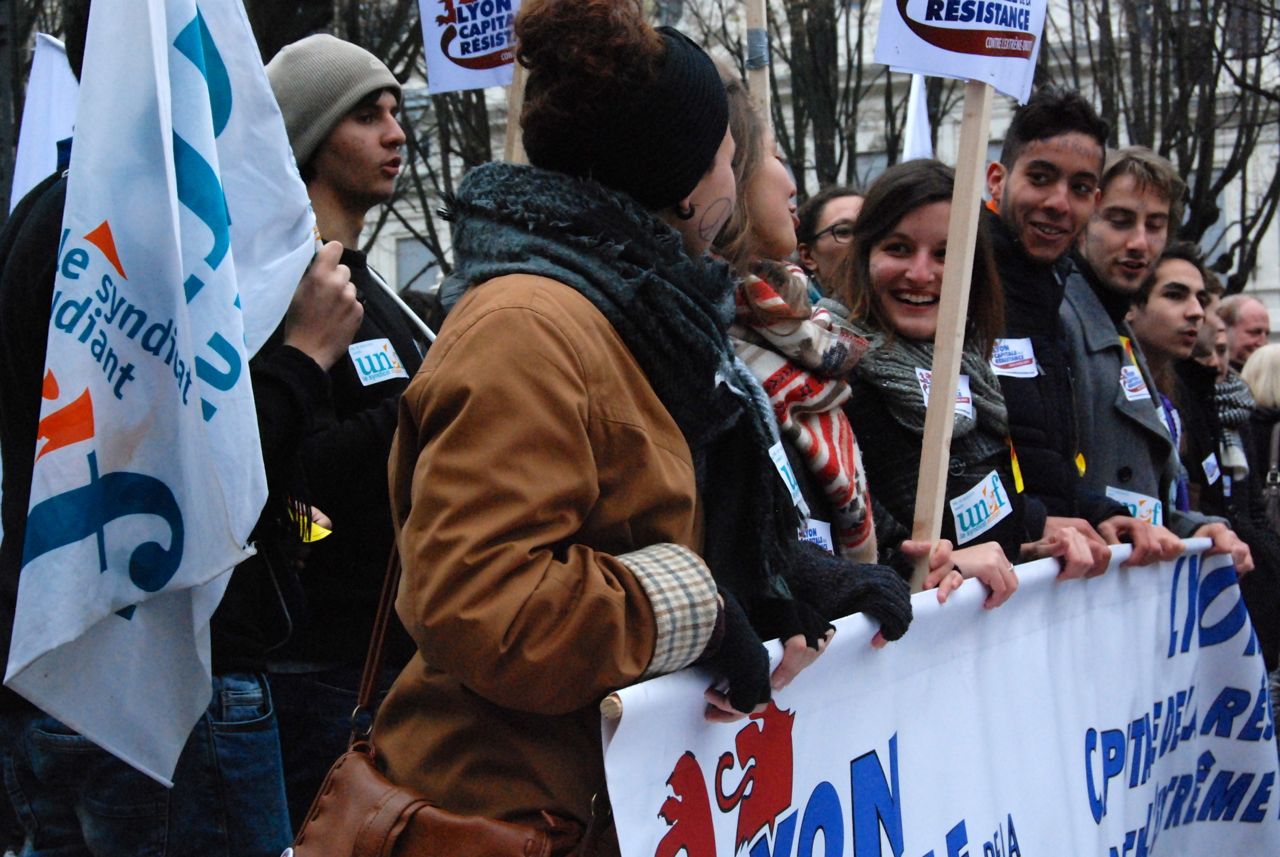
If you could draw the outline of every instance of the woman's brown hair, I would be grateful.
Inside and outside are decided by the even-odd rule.
[[[741,277],[749,271],[752,224],[745,191],[746,183],[759,167],[764,156],[763,145],[765,125],[752,103],[747,87],[735,71],[718,62],[721,79],[725,85],[729,106],[729,129],[735,145],[732,168],[738,195],[731,214],[713,243],[715,251],[730,264],[733,271]]]
[[[638,0],[525,0],[513,26],[518,42],[516,56],[521,65],[530,70],[521,117],[524,145],[529,152],[545,152],[544,167],[574,174],[576,163],[555,164],[558,152],[563,159],[579,158],[598,136],[596,130],[626,93],[649,86],[656,78],[665,51],[661,35],[648,23]]]
[[[935,160],[920,159],[897,164],[886,170],[868,189],[862,209],[856,222],[850,251],[840,265],[832,284],[833,296],[850,308],[852,317],[861,319],[891,335],[871,279],[870,256],[876,246],[894,230],[905,216],[924,205],[951,201],[954,187],[954,170]],[[984,222],[980,221],[969,298],[966,342],[978,345],[984,357],[989,356],[995,339],[1004,328],[1003,295],[996,270],[989,235]]]

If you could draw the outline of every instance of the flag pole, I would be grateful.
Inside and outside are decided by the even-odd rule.
[[[924,431],[912,534],[914,540],[935,542],[941,534],[959,370],[963,348],[970,288],[988,145],[993,89],[989,84],[970,80],[966,87],[947,243],[947,263],[944,269],[929,396]],[[912,592],[922,591],[929,564],[927,557],[917,562],[911,581]]]
[[[518,61],[513,61],[513,74],[511,83],[507,90],[507,118],[503,157],[505,161],[520,164],[527,163],[527,157],[523,147],[520,120],[523,105],[526,71]]]
[[[771,123],[771,93],[769,83],[769,68],[770,62],[766,10],[766,0],[746,0],[747,52],[746,64],[748,88],[754,105],[764,121]]]

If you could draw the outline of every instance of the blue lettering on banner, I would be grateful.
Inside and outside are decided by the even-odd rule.
[[[225,193],[218,174],[208,161],[174,130],[173,137],[175,174],[179,201],[211,230],[214,245],[203,259],[211,270],[218,270],[230,248],[230,218]],[[214,137],[220,136],[229,122],[233,106],[231,86],[225,63],[198,8],[196,15],[174,40],[174,48],[195,66],[204,78],[208,94]],[[243,367],[235,346],[221,333],[215,331],[205,344],[212,352],[210,359],[197,355],[195,362],[196,376],[215,391],[229,392],[242,377]],[[201,277],[193,273],[188,275],[184,283],[185,300],[190,304],[206,284]],[[218,407],[207,398],[201,397],[202,415],[205,421],[213,420]],[[240,307],[238,294],[233,301],[233,306]]]
[[[791,857],[798,812],[792,812],[778,824],[772,850],[769,848],[769,836],[761,836],[751,848],[749,852],[749,857]]]
[[[797,857],[811,857],[816,836],[821,833],[824,846],[823,854],[827,857],[839,857],[843,852],[843,818],[839,798],[833,785],[828,782],[821,782],[814,789],[805,808],[798,842]]]
[[[54,291],[51,304],[52,328],[67,334],[88,348],[110,384],[117,399],[125,399],[128,383],[135,378],[135,364],[121,360],[122,339],[135,343],[144,352],[170,368],[182,403],[186,406],[193,376],[192,362],[182,356],[178,325],[171,317],[154,318],[130,300],[109,274],[104,274],[95,292],[78,301],[67,301],[61,289]],[[71,248],[62,259],[64,268],[75,253],[85,253],[81,248]]]
[[[1244,628],[1250,630],[1241,653],[1250,657],[1258,648],[1257,638],[1248,622],[1247,608],[1236,581],[1238,576],[1234,566],[1227,563],[1201,576],[1201,556],[1185,555],[1176,560],[1171,587],[1168,659],[1189,652],[1195,641],[1201,649],[1232,641]],[[1205,625],[1205,618],[1220,598],[1230,605],[1225,613],[1211,624]],[[1179,586],[1185,580],[1185,600],[1179,605]],[[1212,612],[1221,613],[1220,606]]]
[[[889,738],[890,783],[886,781],[884,770],[877,753],[873,751],[851,761],[852,807],[852,824],[855,855],[879,854],[882,827],[889,840],[894,857],[900,857],[903,852],[903,825],[899,783],[897,733]]]
[[[749,822],[746,831],[758,830],[746,853],[750,857],[836,857],[848,853],[845,843],[852,843],[852,857],[903,857],[905,851],[904,816],[900,778],[898,737],[895,732],[887,741],[887,766],[877,751],[870,751],[850,761],[851,806],[846,816],[835,784],[821,780],[810,790],[802,811],[784,804]],[[716,853],[710,806],[706,802],[704,779],[695,758],[687,752],[678,762],[667,783],[675,794],[666,800],[659,815],[672,827],[655,851],[655,857],[704,857]],[[981,857],[1023,857],[1012,813],[1007,813],[981,845]],[[929,850],[923,857],[934,857],[941,852],[949,857],[978,857],[978,843],[969,848],[970,821],[961,818],[947,830],[943,851]],[[717,784],[717,805],[722,813],[737,811],[740,829],[746,800],[736,793],[738,800],[722,800]],[[784,772],[772,768],[779,760],[765,762],[756,756],[754,765],[770,769],[760,777],[778,776]],[[760,781],[744,778],[738,790],[764,788]],[[723,756],[716,766],[717,778],[726,762]],[[787,794],[791,794],[790,773],[786,773]],[[744,838],[734,850],[735,854],[748,841]],[[731,766],[733,754],[725,754]]]
[[[1261,742],[1269,746],[1276,734],[1266,674],[1259,669],[1258,684],[1252,688],[1227,685],[1211,688],[1198,698],[1195,686],[1169,694],[1123,728],[1088,728],[1084,735],[1085,780],[1090,809],[1096,823],[1101,824],[1112,796],[1121,788],[1135,789],[1150,782],[1154,763],[1186,746],[1195,749],[1194,768],[1162,777],[1156,785],[1142,825],[1130,830],[1108,850],[1111,857],[1152,854],[1161,831],[1200,822],[1260,823],[1266,818],[1275,784],[1275,770],[1240,771],[1221,768],[1217,755],[1196,739]],[[1230,564],[1206,571],[1199,557],[1191,555],[1177,561],[1172,581],[1167,656],[1173,658],[1197,648],[1204,649],[1242,642],[1240,657],[1256,657],[1257,644],[1235,581],[1236,573]]]
[[[159,592],[172,578],[181,563],[184,544],[183,517],[173,492],[164,482],[146,474],[127,472],[98,473],[95,452],[88,453],[89,484],[49,497],[35,505],[28,516],[23,558],[24,567],[45,554],[92,536],[96,536],[101,573],[108,569],[105,527],[112,521],[131,515],[148,515],[160,518],[170,529],[170,545],[166,548],[154,541],[145,541],[132,550],[129,560],[129,578],[143,592]]]
[[[175,48],[195,65],[205,78],[210,100],[215,138],[221,135],[229,121],[232,110],[232,90],[228,71],[202,14],[197,7],[197,15],[179,34],[174,43]]]

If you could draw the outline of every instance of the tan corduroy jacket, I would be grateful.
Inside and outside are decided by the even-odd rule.
[[[396,607],[419,649],[380,708],[373,737],[393,781],[419,789],[449,810],[535,824],[542,809],[588,824],[593,796],[604,787],[598,700],[616,688],[687,665],[703,653],[718,614],[715,586],[697,552],[701,538],[694,476],[688,444],[618,335],[604,317],[575,290],[547,278],[513,274],[478,285],[460,301],[401,402],[399,427],[389,463],[392,504],[404,569]]]

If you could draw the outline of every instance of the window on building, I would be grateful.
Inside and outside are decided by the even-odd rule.
[[[439,266],[435,257],[419,240],[410,237],[396,239],[396,278],[398,291],[409,288],[419,291],[430,291],[435,287],[439,271]]]

